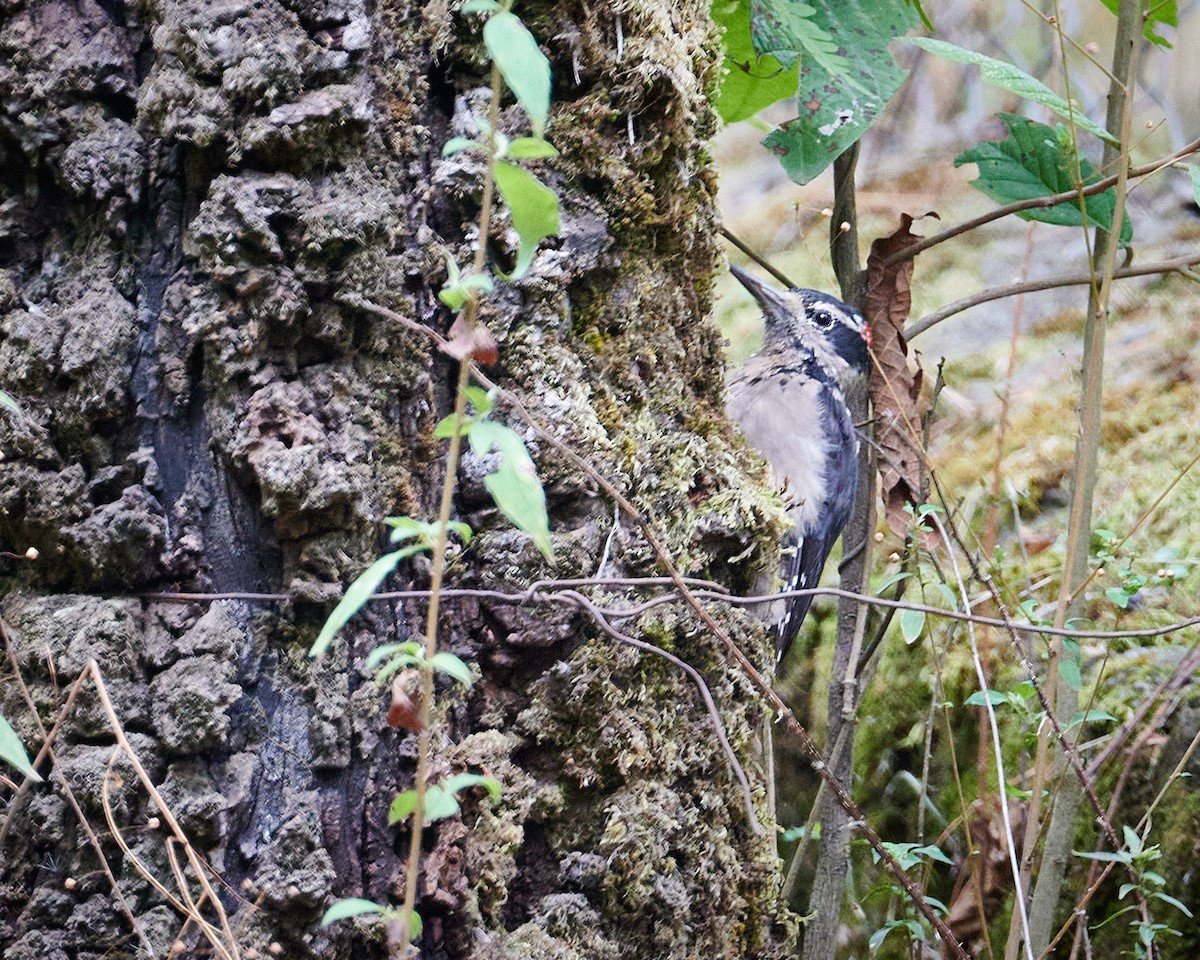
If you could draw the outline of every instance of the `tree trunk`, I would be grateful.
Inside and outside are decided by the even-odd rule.
[[[434,295],[445,278],[444,250],[468,263],[481,180],[477,155],[439,156],[450,135],[474,135],[488,96],[477,18],[453,15],[448,3],[163,0],[158,3],[8,0],[0,27],[0,385],[22,405],[0,436],[0,548],[38,560],[3,559],[9,636],[0,708],[34,752],[42,744],[18,672],[48,729],[88,658],[96,659],[122,726],[165,802],[211,868],[242,956],[382,957],[383,929],[363,921],[317,928],[322,911],[338,896],[398,903],[407,836],[386,824],[391,798],[412,785],[415,737],[385,726],[386,695],[363,665],[374,646],[418,632],[424,604],[370,604],[320,661],[304,655],[340,589],[380,553],[386,515],[433,516],[444,451],[431,429],[450,407],[454,370],[421,336],[356,305],[359,296],[441,331],[451,320]],[[779,903],[773,843],[755,836],[696,687],[664,660],[615,645],[578,612],[451,600],[442,641],[482,675],[470,693],[439,691],[434,773],[489,772],[504,785],[500,802],[467,795],[463,814],[428,829],[419,903],[425,957],[778,957],[794,948],[795,926]],[[615,15],[606,4],[527,2],[517,9],[552,60],[556,95],[549,136],[563,155],[544,172],[560,196],[564,227],[519,285],[502,285],[482,314],[501,346],[497,377],[654,520],[681,568],[744,588],[774,562],[779,517],[723,417],[722,343],[709,317],[718,252],[706,140],[716,125],[707,97],[722,59],[704,2],[648,0]],[[104,818],[106,789],[120,839],[172,890],[165,834],[126,759],[106,775],[115,733],[86,684],[35,784],[7,806],[0,866],[0,946],[5,960],[166,955],[173,942],[208,957],[206,943],[133,867]],[[516,590],[541,577],[596,575],[613,525],[613,507],[554,450],[538,449],[558,558],[553,567],[490,509],[477,460],[460,470],[455,512],[480,532],[452,572],[450,585]],[[751,746],[763,718],[751,688],[683,608],[659,608],[622,628],[673,651],[705,676],[766,821],[762,775]],[[622,521],[603,573],[639,576],[657,572],[637,529]],[[140,931],[132,929],[61,784],[79,801]],[[750,617],[722,612],[722,621],[765,663],[770,644]],[[164,600],[162,591],[287,594],[287,599]],[[502,217],[489,242],[502,269],[515,245]],[[418,562],[399,570],[398,585],[426,586],[427,571]],[[509,134],[525,133],[515,109],[501,123]]]

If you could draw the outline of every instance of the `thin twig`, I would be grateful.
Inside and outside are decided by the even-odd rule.
[[[75,700],[82,686],[88,671],[84,670],[72,685],[51,729],[47,732],[20,668],[6,624],[0,618],[0,637],[22,696],[33,717],[42,739],[42,745],[33,763],[35,769],[47,759],[57,767],[53,746],[62,725],[74,709]],[[94,853],[101,870],[107,879],[114,898],[148,956],[153,956],[153,949],[110,867],[99,839],[86,817],[66,777],[55,768],[52,775],[75,815],[78,823]],[[26,777],[8,805],[4,822],[0,829],[0,851],[4,850],[5,840],[19,808],[20,803],[34,781]]]
[[[981,569],[976,559],[968,550],[955,524],[948,520],[947,527],[971,568],[973,578],[987,589],[1003,618],[1002,622],[1008,632],[1013,646],[1043,710],[1043,715],[1096,815],[1096,820],[1115,851],[1122,849],[1123,843],[1116,833],[1097,795],[1091,778],[1082,766],[1076,745],[1069,740],[1050,701],[1050,694],[1039,680],[1031,655],[1019,637],[1017,625],[1011,621],[994,580]],[[1139,888],[1134,890],[1140,907],[1145,907],[1145,899]],[[1136,880],[1132,868],[1128,868],[1132,882]],[[938,486],[939,497],[945,502],[944,494]]]
[[[751,786],[728,738],[724,725],[709,688],[697,670],[685,661],[662,648],[623,633],[615,628],[590,599],[574,591],[563,591],[559,596],[565,601],[572,603],[588,612],[600,628],[611,638],[645,652],[662,657],[687,674],[700,693],[714,727],[714,732],[729,764],[741,786],[747,818],[755,835],[761,837],[765,835],[754,810]]]
[[[1081,639],[1142,639],[1166,636],[1200,624],[1200,615],[1162,626],[1112,631],[1068,628],[965,613],[925,604],[860,593],[830,586],[824,586],[742,596],[730,595],[722,585],[692,580],[688,585],[703,583],[704,587],[690,591],[697,598],[739,607],[759,605],[802,596],[828,596],[892,610],[912,610],[951,620],[998,627],[1017,632]],[[480,599],[513,604],[537,603],[553,596],[556,589],[565,587],[617,585],[632,589],[670,584],[670,578],[610,578],[551,581],[539,581],[525,590],[513,592],[474,588],[445,588],[440,591],[442,599]],[[191,603],[226,600],[229,595],[218,593],[187,592],[137,594],[136,598],[150,602]],[[655,606],[685,601],[678,593],[660,595],[636,607],[614,608],[598,607],[611,620],[638,615]],[[377,592],[367,602],[429,599],[432,590],[427,588]],[[295,598],[289,594],[254,594],[237,598],[273,602],[285,602]]]
[[[981,304],[1004,298],[1048,289],[1072,286],[1087,286],[1093,283],[1092,273],[1082,273],[1050,277],[989,288],[951,303],[926,315],[905,328],[905,338],[909,341],[937,324],[954,315]],[[1179,272],[1188,267],[1200,263],[1200,254],[1193,253],[1168,260],[1132,267],[1116,269],[1113,273],[1113,279],[1124,279],[1134,277]]]
[[[1015,902],[1024,938],[1027,960],[1034,960],[1029,928],[1029,921],[1025,899],[1022,892],[1021,873],[1017,858],[1017,849],[1012,818],[1007,799],[1007,783],[999,727],[991,700],[988,694],[989,684],[980,656],[973,625],[968,623],[967,631],[972,655],[972,659],[988,719],[998,780],[998,793],[1004,826],[1009,861],[1016,891]],[[957,556],[945,526],[935,512],[930,515],[937,528],[947,552],[958,587],[965,612],[970,613],[970,597],[960,571]]]
[[[772,264],[742,241],[726,227],[722,226],[719,230],[720,234],[729,242],[785,286],[790,289],[796,286],[788,277],[776,268]]]
[[[1157,702],[1169,693],[1182,687],[1200,667],[1200,644],[1196,644],[1180,661],[1170,676],[1164,681],[1147,697],[1141,700],[1136,711],[1111,738],[1102,751],[1093,758],[1087,769],[1089,776],[1095,777],[1120,750]]]
[[[100,701],[100,705],[119,748],[125,755],[165,825],[184,850],[197,879],[217,916],[230,956],[235,960],[241,955],[223,906],[208,880],[205,865],[195,852],[167,803],[161,795],[128,740],[111,700],[98,663],[94,658],[89,658],[85,669],[90,675]],[[142,874],[158,887],[157,881],[147,872]],[[126,848],[119,836],[119,831],[114,829],[114,837]],[[210,940],[217,948],[219,943],[210,936]],[[106,791],[108,780],[107,775],[103,784]],[[205,924],[202,918],[196,918]]]
[[[1032,209],[1044,209],[1102,193],[1117,184],[1121,174],[1114,174],[1089,185],[1048,196],[1018,201],[994,209],[911,245],[893,254],[882,263],[886,267],[912,258],[930,248],[969,231],[1009,215]],[[1200,139],[1196,139],[1165,158],[1130,169],[1126,174],[1130,180],[1153,174],[1196,152],[1200,152]]]

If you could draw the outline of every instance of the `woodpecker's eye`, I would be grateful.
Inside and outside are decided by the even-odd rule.
[[[811,314],[812,318],[817,325],[822,328],[828,328],[832,326],[835,321],[833,314],[824,309],[816,309]]]

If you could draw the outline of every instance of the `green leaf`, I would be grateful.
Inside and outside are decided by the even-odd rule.
[[[461,808],[455,793],[442,784],[433,784],[428,787],[425,796],[425,822],[430,823],[456,815]]]
[[[1009,130],[1010,138],[997,142],[984,141],[961,154],[953,160],[955,167],[974,162],[978,167],[980,176],[970,184],[1000,204],[1050,196],[1075,189],[1075,153],[1068,133],[1061,125],[1054,128],[1011,114],[1000,113],[999,117]],[[1075,227],[1089,226],[1107,230],[1112,224],[1115,200],[1115,187],[1102,193],[1085,198],[1083,213],[1076,199],[1049,207],[1021,211],[1016,215],[1022,219]],[[1079,159],[1079,171],[1085,185],[1096,182],[1098,175],[1084,157]],[[1120,242],[1126,245],[1132,238],[1132,225],[1126,215],[1122,223]]]
[[[1073,851],[1077,857],[1102,862],[1109,862],[1127,864],[1132,862],[1132,858],[1130,854],[1124,851],[1116,852],[1087,852]]]
[[[926,616],[923,611],[908,609],[901,611],[900,622],[901,631],[906,644],[910,645],[919,639],[925,627]]]
[[[452,137],[443,145],[442,154],[443,157],[448,157],[456,153],[464,151],[487,152],[487,146],[476,140],[464,137]]]
[[[1155,26],[1160,23],[1173,27],[1178,27],[1177,0],[1148,0],[1148,4],[1143,4],[1144,20],[1143,34],[1145,39],[1161,47],[1169,48],[1173,45],[1163,37],[1155,32]],[[1120,0],[1100,0],[1114,15],[1118,14]]]
[[[917,24],[917,14],[905,0],[811,0],[812,15],[806,15],[790,0],[763,0],[754,4],[756,32],[763,32],[763,44],[776,48],[776,58],[790,49],[805,58],[800,70],[797,98],[799,116],[765,138],[763,144],[775,153],[791,179],[800,184],[808,183],[862,136],[875,120],[906,77],[887,50],[887,44]],[[822,37],[833,37],[838,43],[832,53],[822,44]]]
[[[501,9],[500,3],[495,0],[466,0],[459,11],[464,14],[485,13],[490,13]]]
[[[457,814],[461,808],[456,795],[463,790],[478,786],[484,787],[493,800],[499,800],[501,793],[500,783],[493,778],[477,774],[461,773],[451,777],[442,783],[430,784],[426,789],[424,803],[424,823],[431,823]],[[417,798],[415,790],[407,790],[395,797],[389,809],[388,825],[395,825],[410,816],[416,809]]]
[[[1067,727],[1069,729],[1081,723],[1102,722],[1117,722],[1117,718],[1102,710],[1092,709],[1085,712],[1077,712],[1072,718]]]
[[[42,778],[35,770],[32,765],[21,741],[7,720],[0,714],[0,759],[13,767],[26,777],[36,782],[41,782]]]
[[[416,658],[420,656],[423,648],[420,644],[414,641],[405,641],[407,642],[382,644],[371,651],[365,663],[367,669],[372,670],[385,660],[396,655],[404,655]]]
[[[1128,825],[1123,825],[1122,831],[1125,844],[1131,854],[1135,857],[1142,853],[1144,844],[1140,835]]]
[[[507,84],[530,119],[535,133],[540,138],[548,119],[551,79],[550,64],[532,35],[518,17],[506,10],[495,14],[486,21],[483,30],[484,41],[489,53]]]
[[[889,925],[880,928],[873,932],[869,940],[868,945],[869,951],[872,955],[877,952],[889,933],[895,928]]]
[[[460,420],[456,420],[455,416],[451,414],[441,419],[434,428],[433,435],[434,439],[448,439],[457,434],[461,436],[467,433],[477,420],[473,417],[465,416]]]
[[[492,410],[494,399],[492,393],[476,386],[467,385],[463,389],[464,394],[479,416],[485,416]]]
[[[1060,659],[1058,665],[1058,672],[1061,679],[1072,689],[1076,691],[1080,690],[1082,684],[1082,680],[1079,666],[1074,660],[1064,659]]]
[[[944,916],[948,913],[948,906],[942,901],[926,894],[924,898],[934,909]],[[910,930],[914,930],[914,938],[918,940],[922,938],[922,933],[920,925],[915,921],[910,921]],[[952,863],[948,858],[945,862]]]
[[[409,516],[385,517],[384,524],[392,528],[391,541],[397,543],[412,539],[426,549],[432,549],[437,535],[437,523],[421,521]]]
[[[981,78],[985,83],[1002,88],[1020,97],[1041,104],[1066,119],[1074,121],[1075,125],[1114,145],[1120,144],[1118,139],[1077,109],[1073,110],[1069,104],[1040,81],[1013,65],[958,46],[952,43],[932,38],[902,38],[904,42],[914,45],[944,59],[959,63],[977,65],[981,67]]]
[[[1122,609],[1128,609],[1131,594],[1123,588],[1117,587],[1106,588],[1105,594],[1114,604]]]
[[[497,802],[500,798],[500,781],[493,777],[475,773],[457,773],[444,781],[447,792],[457,794],[472,787],[483,787],[487,792],[487,796],[492,798],[493,802]]]
[[[448,282],[438,293],[439,300],[450,309],[458,311],[474,295],[480,292],[491,292],[494,288],[492,278],[485,274],[473,274],[461,278],[455,282]]]
[[[391,826],[404,820],[416,809],[417,795],[415,790],[411,789],[402,792],[394,798],[389,808],[388,825]]]
[[[353,617],[400,561],[424,549],[422,545],[411,545],[400,550],[386,554],[370,565],[348,588],[345,594],[330,615],[308,653],[309,657],[318,657],[323,655],[340,629]]]
[[[750,118],[772,103],[796,95],[800,68],[795,64],[786,69],[775,57],[768,55],[760,56],[755,47],[751,32],[751,0],[716,0],[712,8],[713,19],[726,29],[723,44],[725,64],[715,104],[719,114],[727,124]]]
[[[522,137],[512,141],[506,152],[506,156],[521,159],[551,158],[559,156],[558,151],[547,141],[541,138],[529,137]]]
[[[1156,891],[1149,894],[1152,898],[1160,900],[1174,906],[1185,914],[1188,918],[1192,918],[1193,915],[1189,908],[1177,899],[1165,893]]]
[[[909,842],[903,843],[882,841],[882,846],[897,862],[900,867],[907,871],[920,862],[921,858],[916,851],[917,844]],[[874,863],[879,861],[878,854],[872,851]]]
[[[478,786],[484,787],[493,801],[498,803],[502,793],[500,783],[495,778],[483,775],[467,773],[461,773],[452,776],[446,780],[445,785],[446,789],[453,794],[457,794],[463,790]]]
[[[7,410],[17,416],[23,415],[20,407],[13,397],[6,391],[0,390],[0,407]]]
[[[434,655],[429,664],[435,671],[447,674],[469,688],[473,683],[473,678],[469,667],[458,657],[447,652],[439,652]]]
[[[510,210],[512,223],[520,238],[517,262],[511,279],[520,278],[526,271],[541,240],[559,233],[560,225],[557,195],[529,172],[517,166],[498,160],[494,166],[494,174],[497,186]]]
[[[807,826],[802,824],[790,827],[782,831],[781,836],[781,840],[785,842],[795,842],[803,839],[807,832]],[[819,840],[821,835],[821,826],[819,822],[814,824],[811,832],[810,839],[815,840]]]
[[[382,684],[389,680],[393,675],[406,668],[413,668],[422,669],[426,666],[423,656],[404,653],[398,653],[385,661],[375,671],[376,681]]]
[[[874,591],[877,595],[882,595],[883,591],[889,587],[911,576],[911,571],[901,571],[889,576],[875,586]]]
[[[985,691],[978,691],[970,695],[963,705],[982,706],[989,703],[993,706],[1009,703],[1009,699],[1008,695],[998,690],[989,689]]]
[[[389,908],[370,900],[359,898],[346,898],[334,902],[327,910],[319,923],[323,928],[338,921],[366,914],[384,914],[389,912]]]
[[[553,548],[550,540],[545,495],[532,461],[519,435],[506,426],[490,421],[480,421],[473,425],[468,435],[472,451],[478,457],[485,457],[494,447],[501,452],[500,466],[484,478],[484,483],[500,511],[516,526],[530,535],[534,543],[547,559],[553,559]]]
[[[952,865],[953,861],[936,845],[927,845],[916,848],[914,852],[923,856],[927,859],[941,862]]]
[[[848,77],[845,54],[839,53],[839,44],[826,26],[821,23],[818,7],[796,0],[751,0],[750,6],[752,39],[755,51],[761,55],[771,55],[787,70],[804,60],[810,60],[834,76],[842,76],[856,90],[868,92],[856,79]]]
[[[934,588],[943,596],[949,608],[953,609],[957,607],[959,599],[952,589],[946,583],[939,580],[933,584]]]

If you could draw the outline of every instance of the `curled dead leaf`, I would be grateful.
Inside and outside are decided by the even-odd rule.
[[[1021,543],[1026,553],[1030,556],[1035,556],[1044,552],[1052,546],[1058,540],[1058,532],[1051,530],[1035,530],[1022,525],[1018,528]]]
[[[1012,889],[1012,875],[1008,868],[1009,858],[1006,827],[997,797],[987,806],[976,800],[969,818],[970,853],[959,867],[946,919],[947,924],[958,942],[968,948],[973,956],[982,956],[984,941],[984,933],[996,917]],[[1023,831],[1025,808],[1022,804],[1010,803],[1010,809],[1014,817],[1014,832],[1018,837]],[[953,956],[947,946],[942,946],[942,958]]]
[[[421,707],[421,693],[422,675],[420,670],[412,668],[401,671],[393,680],[391,688],[392,700],[388,710],[386,720],[390,727],[418,732],[424,728]]]
[[[924,455],[923,443],[921,389],[923,373],[918,361],[914,370],[910,368],[903,330],[911,308],[911,283],[914,263],[911,257],[888,266],[887,259],[922,238],[911,232],[912,216],[902,213],[900,227],[890,236],[877,239],[872,243],[868,261],[868,288],[866,302],[866,315],[873,342],[873,360],[869,386],[875,413],[875,441],[878,451],[878,466],[888,527],[899,536],[906,536],[911,518],[906,506],[914,507],[921,502]]]
[[[462,312],[456,318],[450,329],[446,341],[440,346],[443,352],[460,361],[468,357],[476,362],[486,366],[494,364],[498,358],[498,343],[484,324],[478,323],[472,326],[467,323]]]

